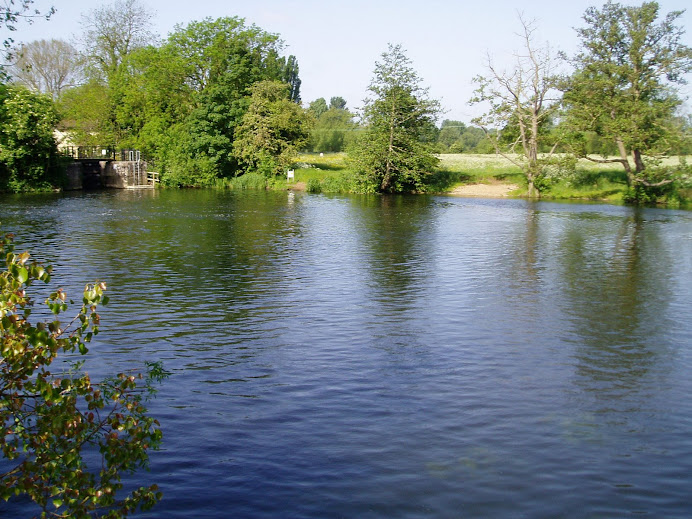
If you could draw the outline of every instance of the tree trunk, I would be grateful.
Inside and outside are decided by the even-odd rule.
[[[623,141],[619,136],[615,139],[621,159],[621,161],[626,172],[627,178],[627,183],[628,187],[632,187],[634,181],[634,177],[625,146]]]
[[[643,158],[640,150],[635,148],[632,152],[633,158],[635,165],[635,172],[638,174],[644,171],[646,167],[643,161]]]

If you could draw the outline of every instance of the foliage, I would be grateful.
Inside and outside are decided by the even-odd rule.
[[[268,181],[267,177],[260,173],[256,172],[250,172],[239,176],[228,179],[223,179],[220,181],[222,186],[227,188],[239,190],[263,190],[268,188]]]
[[[76,49],[69,43],[63,40],[52,39],[50,40],[38,40],[22,45],[17,52],[17,59],[10,69],[13,80],[36,92],[48,94],[55,100],[59,98],[64,89],[73,87],[80,83],[83,78],[82,61]]]
[[[15,254],[12,234],[2,239],[2,252],[6,259],[6,270],[0,274],[0,332],[2,336],[2,361],[0,365],[0,419],[4,427],[0,439],[4,459],[0,476],[0,497],[6,500],[25,495],[42,509],[41,517],[67,518],[124,517],[138,509],[148,509],[162,497],[155,485],[139,488],[123,499],[115,498],[122,486],[122,475],[147,465],[149,449],[158,447],[162,436],[157,421],[147,415],[142,401],[153,390],[152,383],[166,375],[159,364],[153,364],[143,385],[141,375],[122,374],[99,383],[92,382],[88,374],[79,372],[79,363],[61,375],[48,371],[61,354],[87,354],[87,345],[99,329],[100,318],[96,311],[97,305],[107,303],[104,283],[89,284],[85,289],[80,310],[75,318],[64,324],[57,317],[68,309],[67,296],[61,289],[52,293],[46,303],[53,315],[50,321],[33,324],[29,321],[33,303],[26,290],[36,281],[50,281],[51,268],[29,261],[29,253]]]
[[[301,102],[300,91],[301,81],[299,77],[299,68],[297,60],[294,55],[290,55],[285,61],[280,68],[282,69],[282,74],[279,79],[289,85],[289,99],[297,104]]]
[[[194,142],[185,123],[179,123],[165,129],[160,138],[161,147],[157,156],[157,163],[161,170],[161,181],[163,185],[179,187],[198,187],[214,185],[218,178],[217,169],[212,159],[203,153],[193,153]]]
[[[576,71],[567,84],[564,99],[566,111],[564,127],[571,138],[572,147],[578,155],[602,163],[615,162],[620,163],[627,173],[628,183],[635,192],[648,189],[656,189],[665,184],[674,182],[672,178],[662,178],[648,173],[645,157],[658,155],[673,150],[679,138],[673,115],[681,102],[674,87],[684,81],[683,75],[692,69],[692,49],[680,43],[685,29],[675,24],[683,11],[674,11],[659,20],[659,5],[655,2],[646,2],[637,8],[609,2],[600,9],[593,7],[587,9],[584,18],[586,25],[577,31],[581,41],[581,51],[573,60]],[[616,158],[597,158],[587,153],[585,139],[590,133],[614,142],[620,155]]]
[[[364,135],[355,142],[350,152],[358,190],[364,192],[410,192],[424,189],[423,177],[437,165],[437,159],[432,152],[432,147],[428,140],[436,118],[440,110],[438,101],[428,99],[428,91],[420,86],[421,81],[400,45],[390,45],[387,52],[383,53],[381,62],[376,63],[374,74],[369,90],[373,97],[366,99],[363,114],[366,127]]]
[[[298,64],[293,56],[286,59],[279,56],[283,44],[277,35],[266,32],[254,25],[248,27],[242,18],[228,17],[214,20],[208,19],[177,27],[160,50],[165,57],[149,75],[153,78],[163,78],[158,84],[165,87],[164,92],[171,92],[168,96],[160,96],[161,89],[152,88],[151,93],[157,100],[154,106],[165,106],[172,122],[183,124],[190,136],[185,152],[187,156],[177,158],[210,166],[215,170],[214,177],[230,177],[238,170],[238,161],[233,152],[234,134],[250,104],[251,85],[264,80],[289,80],[289,96],[299,96]],[[186,112],[174,113],[175,106],[187,107]],[[161,154],[167,152],[158,148],[155,152]],[[184,85],[188,91],[181,90],[179,85]]]
[[[341,110],[345,110],[346,108],[347,103],[345,99],[339,96],[335,96],[330,98],[329,108],[332,109]]]
[[[250,87],[251,98],[249,107],[235,131],[234,153],[246,171],[259,171],[268,177],[282,174],[295,161],[298,151],[307,144],[309,118],[300,106],[290,100],[288,86],[284,83],[276,81],[261,81]]]
[[[322,191],[320,179],[312,178],[307,180],[306,187],[306,191],[309,193],[319,193]]]
[[[344,108],[338,108],[334,105],[322,113],[316,121],[311,133],[310,140],[310,148],[316,152],[341,152],[350,144],[352,133],[357,127],[353,120],[353,114]]]
[[[445,119],[442,123],[440,130],[437,137],[438,151],[443,153],[445,152],[458,153],[464,150],[461,144],[461,138],[466,129],[466,125],[462,122]]]
[[[308,111],[315,119],[319,119],[319,117],[329,109],[325,98],[321,97],[313,101],[309,104]]]
[[[58,119],[52,100],[47,96],[31,92],[24,87],[14,86],[8,88],[2,87],[0,91],[0,189],[12,191],[47,190],[60,184],[60,168],[56,143],[53,137],[53,131]]]
[[[521,36],[523,44],[522,52],[516,55],[516,64],[510,72],[499,71],[489,58],[488,63],[489,76],[477,76],[474,80],[479,84],[471,103],[482,103],[489,106],[488,111],[473,121],[485,130],[487,136],[493,144],[497,153],[501,153],[516,164],[523,172],[527,181],[529,197],[540,196],[540,186],[546,186],[540,179],[544,174],[545,162],[539,155],[542,144],[550,136],[545,129],[549,125],[558,105],[558,77],[554,74],[550,48],[537,48],[533,42],[534,26],[520,17],[520,21],[523,29]]]
[[[60,127],[70,130],[71,138],[75,145],[84,146],[109,144],[115,142],[114,128],[111,124],[110,114],[112,105],[111,100],[111,93],[107,86],[92,80],[85,84],[68,90],[62,95],[57,104],[60,117]]]
[[[136,49],[144,47],[154,42],[156,38],[150,29],[152,24],[153,13],[137,0],[114,0],[112,4],[102,5],[82,16],[82,24],[84,31],[81,40],[81,45],[86,55],[93,78],[107,82],[114,75],[125,58]]]
[[[73,139],[82,145],[94,140],[110,143],[116,146],[140,149],[160,172],[162,184],[178,186],[214,186],[219,178],[228,178],[237,174],[239,165],[233,150],[234,134],[250,104],[251,85],[264,80],[282,80],[288,85],[290,99],[298,100],[300,95],[299,64],[294,56],[280,57],[283,44],[278,35],[267,32],[236,17],[224,17],[216,19],[208,18],[179,26],[160,44],[142,45],[151,39],[145,25],[141,27],[139,43],[126,49],[121,44],[107,71],[104,67],[90,85],[67,91],[62,100],[63,127],[73,133]],[[127,1],[124,10],[136,11],[139,5],[133,1]],[[95,19],[102,19],[101,11],[90,16]],[[128,31],[123,28],[118,34],[123,35]]]

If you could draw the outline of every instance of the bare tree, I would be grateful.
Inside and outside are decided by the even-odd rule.
[[[479,84],[471,103],[482,103],[489,106],[488,111],[473,121],[483,129],[498,153],[520,167],[527,180],[529,197],[538,197],[540,193],[536,183],[555,149],[554,145],[547,157],[539,157],[539,151],[546,138],[544,131],[558,107],[559,93],[557,89],[558,78],[553,69],[553,60],[548,46],[536,48],[533,41],[534,22],[527,22],[520,14],[519,18],[523,31],[519,34],[524,48],[515,55],[515,65],[511,71],[499,70],[488,55],[488,76],[478,76],[473,80]]]
[[[21,46],[17,53],[17,59],[9,70],[15,82],[22,84],[35,91],[48,94],[57,99],[64,89],[78,85],[83,80],[82,62],[77,50],[70,44],[63,40],[53,39],[49,40],[37,40]]]
[[[92,71],[102,79],[107,79],[114,73],[125,57],[133,51],[156,41],[156,37],[151,30],[151,25],[153,14],[137,0],[116,0],[111,4],[102,6],[91,11],[82,17],[83,24],[85,29],[80,42],[85,51],[85,55],[92,66]]]

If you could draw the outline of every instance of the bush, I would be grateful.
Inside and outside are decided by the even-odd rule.
[[[67,373],[52,373],[48,370],[60,354],[87,353],[87,344],[98,331],[100,318],[96,312],[97,305],[107,303],[104,283],[86,285],[81,308],[76,317],[64,326],[57,317],[69,308],[65,292],[58,290],[52,293],[46,303],[53,315],[52,321],[29,323],[33,302],[25,292],[36,281],[49,282],[51,269],[29,261],[29,253],[15,254],[12,235],[5,235],[0,244],[7,268],[0,274],[0,333],[2,337],[2,361],[0,365],[0,422],[3,426],[0,443],[4,459],[0,476],[0,497],[6,500],[23,496],[29,498],[42,509],[41,517],[89,518],[103,516],[116,519],[140,509],[150,509],[162,496],[155,485],[139,488],[123,499],[116,499],[116,493],[123,487],[121,476],[148,465],[148,449],[158,448],[162,435],[157,421],[147,415],[142,401],[154,392],[152,384],[166,376],[160,364],[152,363],[147,377],[122,373],[99,383],[92,382],[88,374],[80,371],[81,363],[75,363]],[[93,466],[87,466],[85,458],[98,460]]]
[[[262,190],[267,188],[267,178],[261,173],[254,172],[252,173],[246,173],[228,180],[225,183],[226,187],[242,190],[247,189],[255,189]]]
[[[321,190],[325,193],[348,193],[353,191],[353,185],[350,179],[342,174],[337,176],[331,176],[325,177],[321,184]]]
[[[315,178],[310,178],[307,182],[306,187],[306,191],[309,193],[320,193],[322,190],[321,184],[319,179]]]
[[[47,191],[60,186],[64,180],[64,170],[58,156],[57,146],[53,137],[53,129],[59,120],[52,100],[47,96],[34,93],[23,87],[15,86],[7,88],[0,84],[0,189],[16,192],[29,191]]]

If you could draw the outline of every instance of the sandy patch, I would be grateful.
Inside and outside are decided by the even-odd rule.
[[[287,186],[287,190],[298,191],[305,191],[306,189],[306,183],[304,182],[296,182],[294,183],[289,183]]]
[[[494,198],[507,197],[511,191],[518,189],[518,186],[514,184],[470,184],[456,187],[449,193],[453,195],[472,197],[481,197]]]

